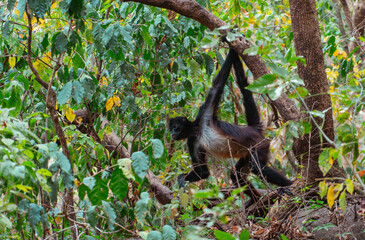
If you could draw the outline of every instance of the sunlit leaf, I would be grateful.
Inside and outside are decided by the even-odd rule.
[[[342,193],[340,195],[339,200],[339,204],[343,212],[347,211],[346,210],[347,203],[346,202],[346,191],[342,191]]]
[[[122,105],[120,104],[121,102],[120,98],[116,95],[113,95],[113,101],[115,105],[119,107],[120,106]]]
[[[334,186],[332,185],[328,188],[327,197],[327,201],[330,209],[331,208],[332,208],[333,205],[335,200],[335,195]]]
[[[114,104],[113,97],[111,97],[107,100],[106,105],[106,110],[108,111],[112,109],[110,108],[112,108]]]
[[[71,108],[67,107],[66,110],[65,114],[67,119],[72,123],[74,120],[76,116],[74,112]]]
[[[327,193],[327,185],[325,179],[323,182],[322,180],[319,184],[319,191],[321,199],[323,199],[323,198]]]
[[[10,57],[9,60],[9,64],[11,68],[14,68],[16,63],[16,58],[14,57]]]
[[[250,234],[248,230],[247,229],[243,229],[240,234],[239,236],[239,240],[249,240],[250,238]]]
[[[229,233],[218,230],[215,230],[214,232],[214,236],[219,240],[235,240],[235,238]]]
[[[345,182],[346,186],[346,190],[351,194],[353,194],[354,189],[353,182],[351,179],[346,179]]]

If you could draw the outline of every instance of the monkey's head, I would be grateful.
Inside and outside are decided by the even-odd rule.
[[[189,137],[189,136],[193,129],[193,123],[190,121],[185,117],[176,117],[171,119],[169,124],[169,128],[171,135],[174,140],[181,140],[186,138]]]

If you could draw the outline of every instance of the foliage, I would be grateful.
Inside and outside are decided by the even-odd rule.
[[[132,2],[89,0],[36,1],[32,0],[14,0],[0,5],[1,23],[0,50],[0,228],[3,238],[43,238],[51,233],[55,236],[70,236],[76,226],[81,239],[123,238],[140,236],[145,239],[167,239],[215,237],[219,239],[249,239],[250,235],[247,229],[230,233],[209,228],[217,221],[227,222],[226,211],[242,207],[241,188],[226,200],[217,189],[228,185],[227,174],[233,163],[226,161],[213,170],[216,175],[197,185],[189,185],[186,192],[180,192],[172,186],[181,201],[175,198],[171,204],[161,206],[148,191],[150,187],[146,177],[148,170],[153,171],[165,184],[173,185],[177,175],[189,169],[190,160],[184,143],[175,143],[174,153],[169,152],[170,138],[166,126],[168,119],[179,114],[194,118],[210,84],[224,58],[225,52],[217,30],[211,32],[195,21],[162,9]],[[327,1],[319,1],[321,25],[323,32],[324,53],[330,60],[327,69],[336,128],[336,146],[323,150],[320,160],[320,168],[325,174],[336,160],[346,171],[347,179],[340,183],[320,182],[320,198],[326,198],[330,208],[338,197],[341,209],[346,208],[346,194],[352,194],[359,178],[355,178],[358,171],[364,170],[364,78],[365,70],[361,68],[359,57],[352,53],[346,53],[337,26],[332,18],[326,16],[333,6]],[[296,73],[296,61],[305,61],[299,56],[294,55],[288,1],[247,1],[235,0],[219,2],[198,1],[228,24],[236,26],[254,45],[246,53],[260,55],[273,73],[256,80],[249,88],[253,91],[269,95],[274,100],[284,92],[300,106],[309,93]],[[272,141],[273,157],[282,163],[281,169],[292,175],[294,171],[286,167],[286,152],[292,149],[293,139],[309,132],[311,127],[306,119],[284,123],[278,128],[269,127],[268,136]],[[48,91],[36,80],[28,61],[29,23],[32,27],[31,61],[40,78],[54,89],[57,95],[57,108],[70,153],[70,160],[65,156],[47,106]],[[235,110],[235,88],[230,77],[219,116],[232,123],[237,116],[240,125],[245,123],[244,116],[238,116]],[[65,215],[65,193],[69,189],[74,193],[76,222]],[[107,138],[115,134],[121,138],[120,146],[131,156],[116,157],[116,149],[110,149],[105,143]],[[190,223],[204,213],[210,214],[206,228]],[[264,119],[271,114],[266,103],[257,97]],[[212,209],[206,207],[209,198],[217,198],[224,201]],[[78,114],[85,109],[92,115],[89,120]],[[230,33],[226,38],[231,41],[237,33]],[[325,113],[309,112],[317,118]],[[260,180],[255,185],[264,186]]]

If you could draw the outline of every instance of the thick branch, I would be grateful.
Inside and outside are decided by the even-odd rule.
[[[186,17],[193,19],[197,21],[211,30],[226,25],[226,23],[211,13],[206,10],[201,6],[194,0],[126,0],[128,1],[132,1],[141,3],[147,5],[168,9],[176,12]]]
[[[346,0],[340,0],[343,10],[345,14],[346,21],[350,30],[351,33],[353,30],[353,26],[351,16],[350,10],[348,4]]]

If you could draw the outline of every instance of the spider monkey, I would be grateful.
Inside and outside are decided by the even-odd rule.
[[[281,173],[266,165],[269,157],[270,143],[263,135],[262,126],[258,110],[251,92],[245,88],[248,84],[243,68],[242,64],[237,53],[230,47],[228,55],[213,83],[207,95],[204,103],[200,108],[197,116],[194,121],[190,121],[185,117],[176,117],[170,120],[169,129],[173,139],[178,140],[188,139],[187,142],[192,161],[193,169],[187,174],[178,175],[178,182],[180,187],[185,186],[185,181],[194,182],[206,178],[210,175],[207,163],[206,154],[221,158],[239,158],[234,170],[230,174],[231,179],[237,187],[247,185],[245,192],[251,199],[245,203],[246,208],[256,201],[262,196],[247,179],[247,177],[250,171],[261,178],[265,178],[269,182],[281,186],[288,186],[293,183]],[[223,90],[231,69],[233,64],[236,74],[236,80],[243,97],[247,126],[243,127],[221,121],[217,118],[217,112]]]

